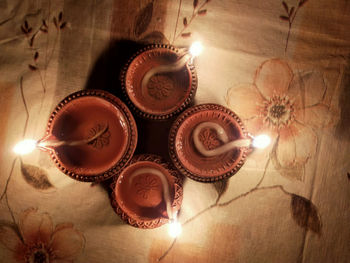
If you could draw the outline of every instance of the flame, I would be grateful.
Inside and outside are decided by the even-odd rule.
[[[257,135],[259,136],[254,137],[253,142],[254,143],[252,143],[254,147],[262,149],[267,147],[271,142],[271,138],[267,135],[263,134],[261,135]]]
[[[195,57],[201,54],[203,50],[203,46],[200,41],[197,41],[193,43],[190,47],[189,51],[193,58],[194,57]]]
[[[14,146],[13,150],[16,154],[21,155],[29,154],[30,153],[35,150],[35,149],[37,145],[37,141],[30,139],[26,139],[24,140],[19,142]]]
[[[180,223],[175,219],[176,220],[171,220],[171,221],[168,226],[168,232],[170,236],[174,238],[179,236],[180,235],[182,231],[182,227]]]

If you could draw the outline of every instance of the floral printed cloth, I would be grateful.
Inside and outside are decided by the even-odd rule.
[[[0,122],[0,262],[90,262],[348,262],[350,257],[349,236],[350,205],[349,201],[350,181],[350,106],[349,72],[350,42],[350,5],[348,0],[270,0],[266,1],[246,0],[187,0],[165,1],[136,0],[66,1],[2,0],[0,4]],[[108,195],[110,181],[97,185],[75,181],[62,173],[57,169],[46,152],[37,151],[22,157],[16,156],[11,150],[16,143],[24,138],[43,138],[48,117],[59,101],[71,93],[88,88],[103,89],[121,97],[119,74],[129,58],[145,44],[161,43],[183,48],[198,40],[202,42],[204,50],[194,62],[199,80],[195,103],[217,103],[229,108],[239,116],[251,135],[268,134],[273,141],[267,149],[252,151],[240,171],[228,180],[212,184],[204,184],[189,180],[185,180],[183,203],[178,217],[183,229],[177,240],[169,236],[166,225],[152,230],[137,229],[124,223],[113,210]],[[138,153],[155,153],[167,157],[167,134],[160,128],[140,131]],[[205,130],[199,136],[206,149],[213,149],[223,144],[212,130]],[[169,96],[167,87],[160,91],[153,82],[153,97]],[[100,149],[111,135],[107,133],[93,145]],[[158,150],[157,143],[166,146]]]

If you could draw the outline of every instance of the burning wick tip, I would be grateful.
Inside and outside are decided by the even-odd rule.
[[[174,238],[178,237],[181,233],[182,231],[182,227],[180,223],[176,220],[176,218],[172,219],[171,219],[168,226],[168,232],[170,236]]]
[[[257,135],[259,136],[254,137],[252,144],[254,147],[262,149],[267,147],[271,142],[271,138],[267,135],[263,134],[261,135]]]
[[[30,139],[26,139],[19,142],[14,146],[13,150],[16,154],[21,155],[29,154],[30,153],[35,150],[36,147],[38,142],[34,140]]]
[[[190,47],[189,51],[193,58],[194,57],[198,56],[202,53],[203,49],[203,46],[200,41],[197,41],[193,43]]]

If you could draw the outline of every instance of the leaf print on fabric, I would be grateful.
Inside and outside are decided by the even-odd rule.
[[[135,19],[134,34],[136,38],[139,38],[147,29],[151,21],[153,13],[153,1],[149,3],[144,7],[144,8],[140,10]]]
[[[58,19],[55,15],[52,19],[46,19],[48,20],[42,19],[41,25],[37,28],[33,30],[26,19],[20,28],[27,40],[29,48],[32,51],[33,55],[32,54],[33,59],[32,63],[28,64],[28,68],[32,71],[36,71],[40,78],[41,84],[43,89],[43,93],[46,93],[46,87],[47,85],[45,75],[46,77],[46,71],[54,53],[58,39],[59,34],[63,29],[67,27],[68,23],[65,21],[63,21],[63,14],[62,10],[58,15]],[[45,34],[49,35],[49,27],[47,21],[52,21],[52,24],[57,28],[54,43],[49,53],[46,49],[45,55],[41,56],[43,61],[43,62],[39,63],[40,58],[39,57],[40,52],[39,48],[35,47],[35,41],[41,34]],[[49,41],[49,37],[47,37],[47,41]]]
[[[27,183],[33,187],[40,190],[46,190],[53,187],[53,186],[49,180],[46,171],[42,169],[39,167],[33,165],[25,164],[21,161],[21,171],[24,178]]]
[[[307,199],[298,195],[292,194],[291,199],[291,211],[294,219],[298,225],[308,230],[310,230],[320,235],[321,233],[322,226],[320,216],[318,213],[317,209],[313,203]]]
[[[32,32],[32,27],[30,27],[27,21],[28,20],[25,20],[23,25],[21,25],[21,29],[23,33],[27,35]]]
[[[207,11],[206,9],[202,9],[204,10],[200,10],[198,11],[198,15],[202,15],[200,16],[206,15]]]
[[[28,64],[29,69],[32,71],[35,71],[39,68],[33,65],[29,64]]]
[[[218,196],[216,202],[217,204],[223,194],[225,193],[228,188],[229,182],[228,178],[223,180],[219,181],[213,183],[213,185],[215,189],[217,192]]]
[[[198,0],[194,0],[193,3],[193,8],[191,16],[186,17],[185,15],[182,20],[183,28],[177,34],[178,21],[179,19],[182,2],[180,0],[178,12],[177,19],[174,31],[173,40],[172,42],[175,42],[180,36],[183,38],[188,38],[192,36],[192,32],[185,32],[197,16],[205,16],[207,13],[207,9],[203,9],[209,2],[208,0],[203,2],[200,6]]]
[[[187,18],[185,16],[183,20],[183,25],[186,26],[187,26],[188,22],[187,23]]]
[[[181,37],[186,38],[190,37],[192,35],[191,32],[187,32],[189,33],[183,33],[182,32]]]
[[[288,22],[288,32],[286,40],[285,49],[285,53],[287,52],[288,44],[293,22],[294,22],[296,16],[299,9],[300,8],[308,1],[306,0],[299,0],[297,7],[293,6],[290,9],[288,5],[285,1],[282,1],[282,5],[285,11],[286,15],[281,15],[279,16],[282,21],[284,21]]]
[[[67,22],[63,21],[63,15],[62,11],[61,11],[58,16],[58,20],[54,15],[53,20],[53,22],[55,26],[58,31],[65,28],[67,24]],[[44,26],[45,26],[44,22],[43,25]],[[45,21],[44,19],[43,22]]]

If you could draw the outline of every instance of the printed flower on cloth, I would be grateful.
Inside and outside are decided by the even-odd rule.
[[[21,213],[18,225],[18,227],[0,226],[0,243],[13,252],[14,262],[39,263],[66,263],[71,262],[82,252],[85,242],[84,235],[75,229],[71,223],[56,224],[55,230],[50,216],[47,213],[39,214],[36,209],[31,208]]]
[[[294,74],[288,63],[279,59],[272,59],[263,62],[256,71],[253,84],[241,84],[228,90],[226,100],[228,107],[238,114],[243,120],[249,132],[254,135],[264,134],[268,134],[271,138],[273,142],[270,157],[275,167],[283,175],[301,180],[304,180],[304,170],[305,164],[316,152],[318,141],[316,129],[334,123],[334,117],[327,105],[323,103],[324,98],[326,91],[326,86],[322,74],[318,72],[302,72]]]

